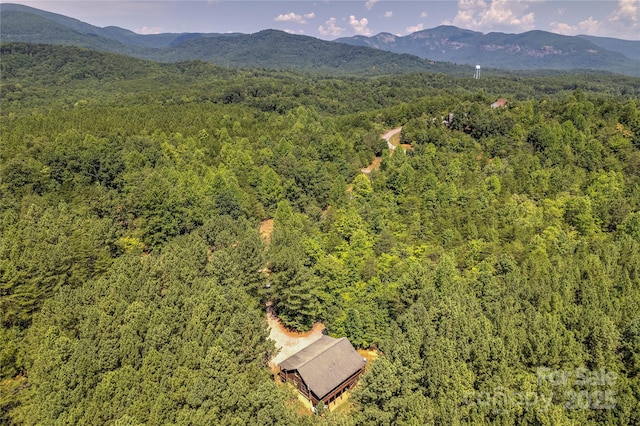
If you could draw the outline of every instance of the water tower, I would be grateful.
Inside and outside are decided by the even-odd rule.
[[[477,65],[475,66],[474,79],[479,79],[480,77],[481,69],[480,65]]]

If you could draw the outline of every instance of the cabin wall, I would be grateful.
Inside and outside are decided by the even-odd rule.
[[[290,371],[279,371],[279,376],[282,382],[290,381],[294,383],[298,391],[306,398],[311,401],[313,405],[317,404],[319,401],[318,397],[312,392],[308,388],[308,387],[296,370]]]
[[[313,392],[309,390],[306,384],[296,370],[290,371],[285,370],[279,372],[279,376],[282,382],[290,381],[294,383],[299,392],[315,406],[320,400]],[[359,377],[364,372],[365,368],[363,365],[363,367],[322,398],[322,400],[325,404],[329,405],[341,397],[343,393],[353,388]]]

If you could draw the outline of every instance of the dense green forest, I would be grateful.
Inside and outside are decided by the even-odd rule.
[[[512,76],[474,80],[429,73],[366,77],[334,77],[313,73],[226,69],[202,62],[161,64],[69,47],[7,44],[1,45],[0,258],[0,424],[280,424],[284,425],[339,424],[639,424],[640,420],[640,79],[607,75]],[[309,417],[295,410],[295,390],[277,383],[267,365],[276,348],[269,339],[263,306],[269,296],[284,324],[301,331],[322,320],[331,336],[347,336],[356,347],[377,348],[382,355],[368,366],[346,409]],[[380,134],[399,125],[409,149],[390,152]],[[276,225],[269,245],[259,236],[259,221],[273,217]],[[360,173],[377,155],[383,157],[379,171]],[[499,97],[510,99],[506,108],[489,107]]]

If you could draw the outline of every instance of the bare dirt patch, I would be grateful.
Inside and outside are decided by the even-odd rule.
[[[261,236],[265,241],[267,244],[270,243],[271,236],[274,228],[274,219],[267,219],[260,222],[260,224],[259,231]]]
[[[372,170],[379,170],[381,165],[382,157],[375,157],[371,164],[367,167],[360,170],[363,172],[361,173],[370,174]]]
[[[389,139],[387,139],[389,143],[390,143],[396,147],[399,145],[400,145],[401,137],[400,131],[397,131],[399,132],[393,134]],[[395,129],[393,130],[397,130],[399,129]]]
[[[367,360],[367,366],[372,361],[378,358],[380,355],[378,351],[374,350],[358,349],[357,351],[361,356]]]
[[[270,333],[269,338],[274,340],[276,348],[280,349],[279,353],[271,360],[271,364],[274,368],[282,361],[314,342],[320,338],[325,327],[321,322],[316,323],[311,330],[305,333],[295,332],[287,329],[276,316],[268,312],[267,317]]]

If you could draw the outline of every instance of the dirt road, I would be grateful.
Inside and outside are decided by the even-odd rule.
[[[390,141],[392,137],[401,132],[402,128],[403,127],[398,127],[387,132],[380,137],[385,140],[386,140],[388,146],[390,150],[391,151],[395,150],[396,146],[391,143]]]
[[[393,153],[396,148],[396,146],[391,143],[391,138],[401,132],[402,128],[398,127],[387,132],[380,137],[385,140],[391,153]],[[370,174],[372,170],[376,170],[379,169],[381,162],[381,157],[376,157],[373,161],[368,167],[361,169],[361,172],[365,174]]]

